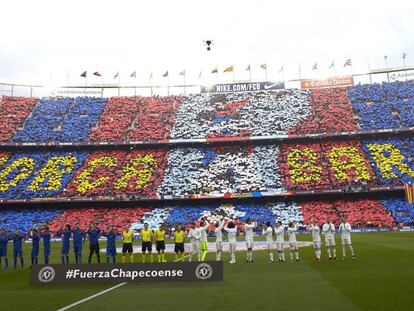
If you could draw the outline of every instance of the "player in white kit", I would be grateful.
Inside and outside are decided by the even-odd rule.
[[[339,228],[339,233],[341,234],[342,246],[342,250],[343,260],[347,259],[346,258],[346,249],[347,247],[351,250],[352,259],[355,259],[355,256],[351,241],[351,229],[352,231],[351,224],[347,223],[345,219],[342,219]]]
[[[208,240],[207,233],[208,227],[211,225],[206,221],[208,220],[203,219],[200,223],[200,224],[199,228],[196,229],[200,231],[200,241],[201,257],[201,261],[205,261],[206,256],[208,251]]]
[[[276,243],[276,247],[278,252],[278,261],[281,262],[285,262],[284,244],[285,238],[285,227],[283,226],[281,221],[278,221],[275,226]]]
[[[220,261],[221,259],[222,249],[222,245],[223,239],[222,230],[224,226],[225,221],[223,219],[219,224],[218,221],[215,225],[215,230],[214,230],[216,238],[216,261]]]
[[[271,222],[267,222],[265,228],[263,232],[263,234],[265,237],[268,251],[269,259],[268,263],[272,263],[274,262],[273,253],[273,229],[270,223]]]
[[[236,263],[236,258],[235,256],[237,239],[236,241],[237,229],[237,228],[233,222],[229,222],[231,223],[226,224],[224,228],[224,229],[228,234],[229,247],[230,257],[230,264],[232,264]]]
[[[248,219],[247,218],[245,226],[244,224],[245,238],[246,246],[247,250],[246,257],[246,262],[253,263],[253,256],[254,238],[254,234],[253,230],[257,225],[255,221],[250,221],[252,220]]]
[[[328,217],[326,222],[322,227],[322,233],[325,234],[325,243],[327,250],[329,260],[332,260],[332,256],[331,251],[333,252],[333,259],[336,260],[336,253],[335,232],[335,226],[330,218],[329,219]]]
[[[320,261],[321,253],[321,244],[320,229],[318,225],[316,223],[314,219],[311,219],[310,223],[307,228],[309,232],[310,232],[312,237],[314,250],[315,254],[315,259],[316,261]]]
[[[188,236],[190,239],[191,246],[192,250],[189,256],[189,261],[193,261],[192,260],[193,255],[197,254],[198,258],[198,261],[201,261],[200,241],[201,235],[201,233],[196,226],[194,222],[188,233]]]
[[[299,255],[297,242],[296,237],[296,233],[298,230],[298,226],[296,221],[295,221],[288,223],[288,228],[287,230],[289,243],[290,249],[290,258],[292,263],[294,259],[294,257],[298,263],[299,261]]]

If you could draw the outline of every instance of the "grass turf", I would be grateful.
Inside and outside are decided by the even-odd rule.
[[[233,265],[228,264],[228,253],[223,254],[225,265],[223,282],[201,283],[130,283],[73,308],[73,310],[181,310],[355,310],[390,310],[403,309],[408,310],[412,308],[412,285],[414,281],[414,232],[401,232],[399,233],[375,233],[353,234],[353,243],[357,257],[354,262],[349,258],[345,261],[340,260],[341,252],[338,248],[338,261],[327,261],[324,247],[321,262],[314,262],[312,247],[300,248],[301,261],[298,263],[268,264],[266,251],[254,252],[254,264],[245,264],[245,252],[237,253],[237,264]],[[0,310],[55,310],[65,306],[113,286],[115,284],[64,286],[66,285],[34,287],[29,285],[29,269],[0,271]],[[53,243],[51,263],[60,263],[59,251],[61,243]],[[24,246],[25,264],[29,264],[30,244]],[[210,253],[206,259],[214,261],[214,254]],[[309,240],[309,236],[298,236],[300,240]],[[167,255],[167,260],[172,260],[174,255]]]

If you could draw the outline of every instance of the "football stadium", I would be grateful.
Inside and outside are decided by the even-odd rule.
[[[59,4],[49,1],[2,4],[3,43],[0,49],[0,310],[403,310],[413,310],[414,259],[414,84],[413,5],[400,1],[383,7],[378,3],[328,3],[321,1],[290,3],[231,1],[200,4],[180,0],[149,3],[77,1]]]

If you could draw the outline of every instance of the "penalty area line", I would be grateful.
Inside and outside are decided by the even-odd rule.
[[[69,305],[59,309],[56,310],[58,311],[64,311],[74,307],[78,305],[93,299],[108,292],[127,284],[127,282],[123,282],[112,287],[97,293],[91,296],[87,297],[83,299],[73,303]],[[174,262],[180,261],[182,259],[176,259],[178,260],[174,260]],[[190,256],[191,255],[187,255],[183,258],[186,258]]]

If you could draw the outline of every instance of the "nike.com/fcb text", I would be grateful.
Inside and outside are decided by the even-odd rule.
[[[191,262],[179,263],[177,262],[165,263],[108,264],[54,265],[34,265],[31,271],[31,285],[63,283],[106,283],[129,282],[160,282],[201,281],[219,281],[223,280],[223,263],[218,261],[212,262]]]

